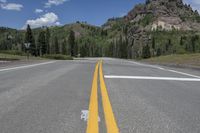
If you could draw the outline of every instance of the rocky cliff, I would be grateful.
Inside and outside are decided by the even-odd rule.
[[[190,5],[184,4],[182,0],[147,0],[145,4],[140,4],[136,6],[125,16],[125,20],[135,24],[139,25],[148,18],[148,23],[142,26],[147,30],[154,30],[159,28],[165,30],[171,30],[175,29],[180,30],[200,30],[200,17],[198,12],[193,10],[192,9]],[[147,17],[150,16],[151,18]]]

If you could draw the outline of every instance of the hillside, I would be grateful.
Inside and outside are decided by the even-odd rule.
[[[131,28],[131,26],[134,26],[133,30],[136,27],[138,27],[142,30],[148,31],[159,30],[165,30],[170,31],[174,29],[182,31],[199,31],[200,29],[200,18],[199,14],[196,9],[195,11],[189,6],[191,5],[184,4],[182,0],[146,0],[146,3],[137,5],[131,10],[128,13],[125,17],[121,18],[113,18],[108,20],[103,26],[103,28],[108,29],[116,29],[115,27],[121,23],[121,26],[127,24],[130,26],[129,28]]]
[[[200,30],[200,19],[199,15],[197,11],[193,11],[190,5],[184,4],[182,0],[147,0],[145,4],[141,4],[137,5],[134,9],[129,12],[125,19],[131,22],[131,23],[135,23],[143,26],[149,30],[155,30],[160,27],[161,28],[165,30],[171,30],[174,28],[180,30]],[[141,23],[144,22],[145,20],[145,23]]]
[[[67,41],[69,34],[70,30],[73,30],[75,34],[76,39],[81,39],[87,37],[94,37],[99,36],[99,35],[101,32],[101,28],[96,26],[94,26],[84,23],[76,22],[78,23],[67,24],[63,26],[53,26],[48,28],[50,32],[51,36],[51,38],[52,44],[55,37],[57,37],[60,43],[66,39]],[[9,28],[1,27],[0,30],[0,50],[6,50],[10,49],[15,50],[21,50],[24,40],[26,30],[18,30]],[[37,41],[37,39],[39,35],[40,32],[45,31],[47,27],[43,27],[39,28],[33,29],[33,32],[35,41]]]
[[[127,43],[127,58],[139,58],[143,57],[144,58],[143,54],[146,44],[150,52],[147,57],[154,56],[162,54],[163,55],[178,53],[184,53],[199,52],[200,50],[199,38],[200,24],[200,17],[198,12],[193,10],[190,5],[184,4],[182,0],[147,0],[146,3],[136,5],[125,17],[121,18],[113,19],[109,19],[103,26],[104,29],[108,29],[109,36],[114,38],[113,44],[116,39],[122,36]]]
[[[55,44],[55,39],[57,39],[59,44],[59,51],[61,52],[65,45],[70,52],[68,39],[71,29],[75,33],[77,52],[82,56],[105,56],[121,58],[148,58],[154,56],[166,55],[171,54],[176,54],[191,53],[200,52],[200,17],[198,12],[193,10],[189,5],[184,4],[182,0],[146,0],[145,3],[136,5],[126,16],[122,17],[108,19],[108,21],[100,27],[90,25],[85,23],[77,22],[72,24],[68,24],[63,26],[53,26],[48,28],[51,34],[50,43],[51,47],[53,48]],[[22,50],[25,35],[25,31],[12,29],[8,28],[0,28],[0,50]],[[43,27],[41,28],[33,29],[34,38],[37,46],[38,37],[41,32],[46,30],[47,27]]]

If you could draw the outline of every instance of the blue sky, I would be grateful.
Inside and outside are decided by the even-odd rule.
[[[31,24],[32,28],[38,27],[44,25],[61,25],[74,22],[79,20],[80,21],[86,21],[91,24],[96,25],[101,25],[106,22],[107,19],[113,17],[118,17],[124,15],[133,8],[136,3],[142,3],[146,0],[0,0],[0,26],[3,26],[20,29],[23,28],[27,24]],[[187,2],[192,4],[197,10],[200,5],[200,0],[184,0]]]

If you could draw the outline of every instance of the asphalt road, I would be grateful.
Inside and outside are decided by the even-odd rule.
[[[86,133],[87,126],[87,122],[81,119],[81,111],[88,110],[91,99],[91,93],[92,83],[96,64],[99,59],[88,59],[86,60],[64,61],[48,62],[36,64],[21,65],[12,67],[0,68],[0,133]],[[105,82],[112,109],[117,126],[121,133],[200,133],[200,71],[186,69],[170,68],[149,65],[131,61],[115,59],[103,58],[103,72],[105,76]],[[99,126],[100,133],[106,133],[107,127],[105,113],[103,109],[105,105],[100,101],[104,99],[100,90],[101,86],[98,80],[98,110],[100,119]]]

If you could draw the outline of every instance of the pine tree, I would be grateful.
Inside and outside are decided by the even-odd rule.
[[[123,32],[126,37],[127,37],[128,33],[128,25],[125,25],[123,28]]]
[[[155,49],[155,37],[153,37],[152,40],[152,49],[156,50]]]
[[[30,47],[29,50],[32,55],[37,56],[37,52],[35,42],[34,35],[33,37],[32,31],[29,24],[28,26],[27,24],[27,27],[25,37],[25,43],[30,43]]]
[[[119,55],[119,58],[123,58],[123,49],[124,51],[123,40],[122,35],[120,35],[118,43],[119,47],[118,51]]]
[[[48,27],[46,30],[46,40],[47,50],[47,54],[50,54],[50,41],[51,35]]]
[[[165,45],[165,52],[169,54],[173,53],[173,45],[171,39],[168,39],[167,43]]]
[[[156,52],[156,46],[155,37],[152,37],[152,42],[151,46],[152,50],[151,49],[152,56],[155,56]]]
[[[124,48],[124,54],[123,55],[125,56],[123,56],[126,60],[128,57],[128,46],[129,40],[128,42],[128,37],[126,35],[124,45],[125,45]]]
[[[114,49],[114,45],[112,41],[109,45],[108,52],[108,56],[110,57],[114,57],[114,52],[113,54]]]
[[[146,5],[150,3],[150,0],[146,0]]]
[[[199,36],[198,35],[193,35],[195,36],[192,36],[191,40],[191,44],[192,48],[191,46],[191,52],[196,52],[196,42],[199,38]]]
[[[62,44],[62,53],[63,55],[67,55],[67,42],[65,38]]]
[[[86,45],[82,45],[80,48],[80,56],[82,57],[86,57],[87,56],[87,52]]]
[[[158,48],[156,54],[156,56],[161,56],[162,52],[161,54],[161,50],[162,49]]]
[[[120,36],[120,42],[119,40],[120,45],[119,43],[120,47],[120,50],[119,48],[120,51],[119,50],[120,53],[120,58],[122,58],[126,59],[127,58],[127,54],[128,50],[127,51],[128,44],[128,40],[126,37],[124,40],[122,36]]]
[[[45,33],[46,32],[42,31],[39,33],[38,42],[38,51],[40,56],[45,55],[43,54],[47,54],[47,47],[45,39]]]
[[[78,46],[77,42],[75,42],[74,47],[74,56],[77,56],[78,54]]]
[[[144,47],[143,45],[142,53],[142,57],[145,58],[150,58],[151,56],[150,49],[149,45],[145,45]]]
[[[101,32],[101,37],[107,36],[108,35],[107,30],[102,29]]]
[[[73,30],[71,30],[70,33],[68,40],[69,41],[70,49],[71,56],[75,56],[75,34]]]
[[[55,50],[55,54],[59,54],[60,53],[59,50],[59,45],[57,36],[55,36],[54,41]]]

